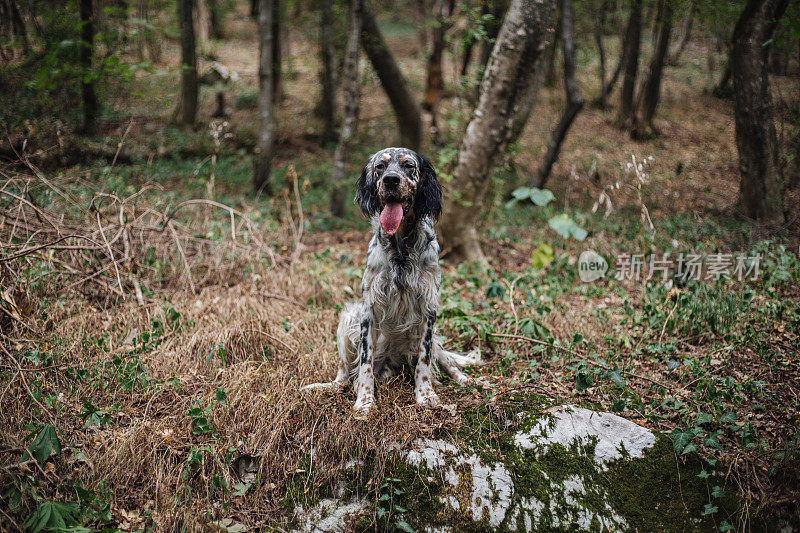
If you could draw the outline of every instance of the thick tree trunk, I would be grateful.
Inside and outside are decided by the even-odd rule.
[[[178,117],[178,123],[191,127],[195,123],[198,103],[198,87],[197,64],[193,19],[193,8],[194,0],[178,0],[178,16],[181,32],[181,92]]]
[[[11,20],[11,26],[16,37],[21,38],[24,53],[28,54],[30,50],[30,45],[26,27],[15,0],[8,0],[8,9]]]
[[[94,53],[94,19],[93,0],[79,0],[79,8],[81,23],[81,34],[80,61],[82,72],[82,79],[81,83],[82,91],[84,120],[83,127],[83,132],[87,134],[97,134],[97,118],[99,106],[95,90],[94,73],[92,69],[92,60]]]
[[[581,96],[575,76],[575,69],[573,39],[573,21],[574,15],[572,0],[562,0],[562,10],[561,39],[563,46],[563,59],[564,81],[566,96],[566,107],[559,122],[553,132],[544,158],[534,178],[532,186],[542,188],[551,172],[553,164],[557,161],[561,147],[573,121],[584,105],[584,101]]]
[[[209,14],[209,34],[212,39],[222,39],[224,36],[222,26],[222,14],[220,11],[220,6],[218,0],[206,0]]]
[[[695,0],[690,0],[687,13],[682,22],[680,32],[674,44],[670,49],[667,56],[666,64],[670,66],[677,66],[679,61],[680,56],[689,42],[691,36],[691,32],[695,14],[696,4]]]
[[[208,5],[206,0],[195,0],[194,18],[195,22],[195,31],[198,43],[201,51],[207,51],[208,47],[210,32],[209,14]]]
[[[526,93],[525,89],[534,79],[534,65],[540,66],[537,60],[543,51],[548,28],[552,28],[553,3],[534,0],[514,0],[509,8],[488,63],[481,85],[479,101],[462,141],[450,186],[458,192],[448,194],[441,228],[445,249],[449,250],[449,257],[454,260],[485,261],[478,238],[477,226],[482,213],[496,159],[507,146],[513,126],[523,119],[518,108],[526,106],[520,100]]]
[[[623,46],[625,59],[623,84],[620,99],[620,107],[618,111],[617,122],[621,125],[627,124],[633,111],[635,86],[637,77],[641,35],[642,0],[630,0],[630,13]]]
[[[321,0],[320,5],[320,38],[321,68],[320,72],[321,88],[321,97],[319,105],[319,112],[323,122],[323,128],[322,141],[324,145],[336,140],[336,100],[337,86],[335,60],[335,49],[333,39],[333,19],[332,0]]]
[[[649,65],[647,78],[645,80],[636,104],[636,109],[632,115],[631,137],[637,139],[643,139],[657,133],[652,122],[660,97],[660,91],[664,65],[669,45],[669,40],[672,24],[672,8],[669,0],[661,0],[661,6],[659,6],[659,20],[656,27],[657,38],[654,54]]]
[[[351,145],[357,131],[360,91],[358,70],[362,9],[362,0],[351,0],[350,13],[349,17],[350,23],[343,70],[343,86],[345,105],[345,110],[343,122],[338,144],[335,152],[331,177],[331,197],[330,202],[331,214],[336,217],[343,217],[345,212],[345,201],[347,188],[347,164],[351,150]]]
[[[785,220],[783,198],[786,186],[779,159],[779,150],[774,122],[768,70],[768,60],[771,39],[778,21],[788,6],[790,0],[749,0],[735,27],[731,57],[733,74],[735,127],[741,177],[740,192],[746,215],[768,226],[780,226]]]
[[[273,88],[273,29],[272,20],[274,0],[259,0],[258,11],[259,45],[259,84],[258,109],[259,125],[257,143],[257,151],[254,157],[254,164],[253,187],[256,192],[268,191],[274,135]]]
[[[362,46],[370,61],[392,106],[398,123],[400,144],[414,150],[418,150],[421,142],[421,119],[420,110],[414,98],[409,91],[405,79],[395,61],[380,31],[374,15],[364,3],[362,7]]]

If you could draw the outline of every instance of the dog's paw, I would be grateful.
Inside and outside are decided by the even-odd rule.
[[[367,418],[370,412],[375,405],[375,399],[366,399],[362,401],[359,398],[353,408],[354,412],[354,418],[357,420],[363,420]]]
[[[428,390],[430,391],[417,392],[416,397],[416,403],[421,406],[427,408],[437,408],[441,407],[439,399],[437,395],[433,390]]]

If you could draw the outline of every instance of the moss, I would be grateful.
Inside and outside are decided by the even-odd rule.
[[[655,446],[645,452],[643,458],[614,462],[608,471],[601,474],[601,480],[607,486],[610,503],[627,521],[630,526],[642,531],[705,531],[716,530],[723,519],[734,525],[739,522],[737,515],[742,509],[735,490],[725,486],[724,478],[718,473],[710,473],[710,477],[703,479],[697,476],[703,469],[703,463],[699,456],[692,454],[678,458],[675,454],[671,440],[663,435],[659,435]],[[714,486],[724,487],[726,496],[722,498],[712,498],[711,493]],[[710,502],[719,508],[717,513],[704,516],[704,506]],[[763,523],[752,523],[751,527],[756,531],[767,530],[767,525]]]

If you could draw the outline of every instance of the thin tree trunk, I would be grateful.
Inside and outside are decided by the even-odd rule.
[[[332,0],[321,0],[320,5],[320,47],[322,68],[320,74],[322,92],[319,108],[321,117],[323,121],[323,128],[322,141],[324,145],[336,139],[336,99],[337,87],[335,63],[335,49],[333,39],[333,19]]]
[[[608,98],[612,94],[621,73],[625,62],[624,54],[624,50],[620,54],[618,61],[611,78],[608,82],[606,89]]]
[[[617,122],[621,125],[627,124],[634,108],[634,94],[638,69],[641,34],[642,0],[630,0],[630,13],[623,46],[625,62],[623,84],[620,99],[620,107],[618,113]]]
[[[80,61],[82,72],[82,79],[81,83],[82,91],[84,120],[83,127],[83,132],[87,134],[97,134],[97,118],[99,106],[95,90],[94,73],[92,69],[92,60],[94,53],[94,19],[93,0],[79,0],[79,8],[81,23],[81,34]]]
[[[379,29],[376,19],[365,3],[362,7],[362,46],[372,65],[391,104],[397,119],[399,130],[400,144],[414,150],[418,150],[421,142],[421,119],[420,110],[414,98],[409,91],[405,80]]]
[[[209,14],[208,5],[206,0],[195,0],[195,5],[194,16],[197,40],[199,44],[201,51],[206,51],[208,48],[209,37],[210,33],[209,28]]]
[[[426,29],[429,15],[428,6],[428,2],[425,0],[415,0],[413,14],[417,32],[417,37],[420,47],[420,53],[424,53],[428,45],[428,33]]]
[[[560,39],[561,31],[561,16],[558,16],[557,19],[554,33],[554,37],[546,53],[546,68],[543,75],[543,83],[545,87],[552,88],[557,84],[556,66],[556,60],[558,53],[558,40]],[[561,9],[561,2],[557,1],[557,11]]]
[[[443,84],[442,58],[445,47],[445,35],[449,25],[449,20],[455,5],[455,0],[437,0],[435,5],[436,21],[432,30],[432,47],[428,62],[425,95],[422,108],[434,114],[442,93]]]
[[[652,122],[660,97],[661,83],[666,56],[668,49],[672,23],[672,8],[669,0],[661,0],[659,11],[660,18],[656,27],[657,38],[655,51],[648,68],[648,75],[644,82],[632,116],[631,137],[635,139],[643,139],[658,133]]]
[[[9,0],[8,4],[11,18],[11,24],[15,35],[21,38],[23,46],[23,50],[26,55],[30,52],[30,46],[26,27],[15,0]]]
[[[465,46],[463,53],[461,65],[460,70],[460,75],[463,79],[467,75],[470,63],[472,59],[472,55],[475,43],[474,40],[470,40]]]
[[[598,101],[599,107],[604,111],[607,107],[608,89],[606,79],[606,61],[605,50],[603,42],[603,36],[605,29],[606,15],[609,3],[605,0],[601,0],[597,15],[597,20],[594,26],[594,32],[595,42],[598,48],[599,62],[598,76],[600,83],[600,95]]]
[[[441,228],[445,248],[449,250],[449,256],[456,260],[485,261],[478,238],[477,226],[482,212],[484,198],[487,194],[497,157],[503,152],[511,138],[510,133],[515,124],[523,119],[518,109],[527,107],[527,103],[519,100],[526,94],[525,87],[535,79],[535,66],[542,67],[538,60],[543,51],[548,28],[552,28],[553,3],[534,0],[513,0],[501,28],[481,83],[479,101],[462,141],[450,186],[459,188],[457,194],[448,194]]]
[[[181,32],[181,92],[178,117],[178,123],[191,127],[195,123],[198,103],[198,86],[197,63],[193,19],[192,13],[194,0],[178,0],[178,16]]]
[[[345,112],[338,145],[335,152],[331,179],[332,183],[330,205],[332,215],[340,218],[344,216],[347,185],[347,164],[351,149],[351,145],[357,130],[360,93],[358,69],[362,10],[362,0],[351,0],[350,13],[350,25],[343,69],[343,86],[345,105]]]
[[[768,62],[771,39],[778,21],[788,6],[790,0],[749,0],[735,27],[731,54],[734,90],[734,107],[736,138],[741,176],[740,191],[744,209],[747,215],[770,227],[780,226],[785,220],[783,199],[786,186],[779,159],[779,149],[773,115],[772,96],[770,90]]]
[[[485,26],[486,38],[482,41],[480,58],[479,63],[481,66],[486,67],[504,19],[504,17],[509,7],[509,0],[488,0],[483,2],[482,13],[483,17],[491,14],[492,18]]]
[[[253,187],[256,192],[268,191],[274,135],[273,88],[273,27],[272,20],[274,0],[258,0],[259,56],[259,84],[258,107],[259,126],[257,144],[257,151],[254,157],[254,164]]]
[[[670,66],[677,66],[679,61],[680,56],[689,42],[691,36],[691,32],[695,14],[696,4],[695,0],[690,0],[687,13],[682,22],[679,35],[674,44],[670,49],[667,56],[666,64]]]
[[[272,97],[274,102],[280,102],[282,97],[282,52],[283,42],[281,31],[282,5],[281,0],[273,0],[272,5],[272,17],[271,21],[272,27]]]
[[[561,35],[563,47],[563,57],[564,81],[566,96],[566,107],[558,124],[554,130],[548,145],[548,149],[542,162],[534,178],[532,186],[541,188],[545,183],[551,173],[552,167],[557,160],[564,140],[574,120],[585,104],[580,92],[575,77],[575,69],[573,39],[573,20],[574,16],[572,0],[562,0],[562,14]]]
[[[209,16],[209,34],[212,39],[222,39],[224,36],[222,26],[220,7],[218,0],[205,0],[207,1]]]

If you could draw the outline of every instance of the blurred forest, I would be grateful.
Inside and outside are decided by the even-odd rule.
[[[511,401],[508,391],[538,387],[559,400],[611,410],[671,436],[678,462],[698,457],[709,470],[719,462],[740,506],[723,506],[715,485],[692,518],[701,530],[747,530],[777,523],[800,529],[800,2],[796,0],[385,0],[0,0],[0,464],[0,530],[202,530],[210,524],[292,528],[293,507],[324,494],[332,474],[306,464],[311,445],[324,465],[368,458],[376,488],[392,468],[388,450],[407,435],[456,434],[467,423],[459,416],[440,422],[435,414],[403,415],[384,404],[370,432],[352,423],[346,400],[303,399],[298,387],[335,368],[334,332],[338,309],[357,295],[369,227],[352,201],[357,177],[370,154],[386,146],[407,146],[431,158],[446,192],[439,229],[444,271],[440,331],[457,349],[482,348],[487,364],[474,370],[494,386],[444,392],[460,411],[485,414],[489,433]],[[575,265],[582,251],[592,249],[612,263],[623,254],[759,255],[756,277],[712,276],[697,282],[607,278],[582,284]],[[360,529],[391,530],[397,525],[376,514]],[[410,391],[385,392],[391,405],[412,406]]]

